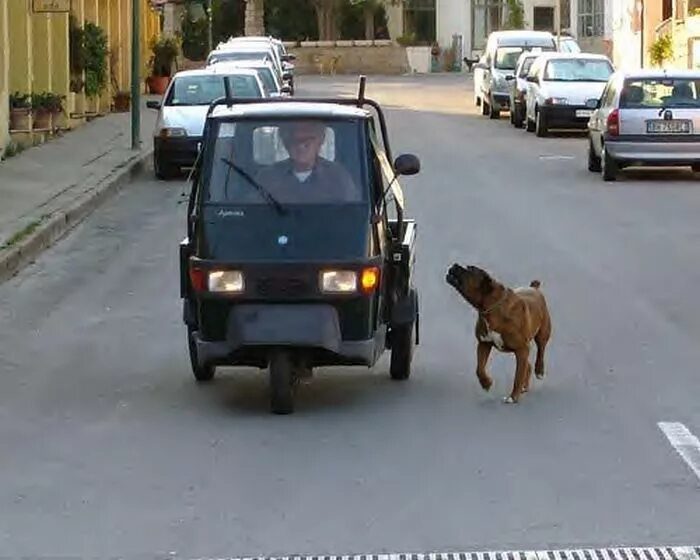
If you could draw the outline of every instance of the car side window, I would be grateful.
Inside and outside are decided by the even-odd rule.
[[[602,106],[607,108],[612,106],[614,102],[616,94],[616,88],[614,83],[609,83],[603,97]]]

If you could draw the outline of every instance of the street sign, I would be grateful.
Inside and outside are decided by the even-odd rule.
[[[71,6],[71,0],[32,0],[32,11],[35,13],[66,13],[70,12]]]

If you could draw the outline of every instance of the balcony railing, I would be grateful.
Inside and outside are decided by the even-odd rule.
[[[673,27],[673,18],[668,18],[659,24],[656,28],[655,32],[657,37],[663,36],[663,35],[672,33]]]

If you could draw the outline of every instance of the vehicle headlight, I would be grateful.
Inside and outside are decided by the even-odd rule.
[[[320,286],[322,291],[328,293],[354,293],[359,289],[366,293],[370,293],[375,290],[379,283],[380,273],[378,267],[369,267],[362,270],[359,274],[355,271],[343,270],[331,270],[322,272],[320,278]]]
[[[243,292],[245,286],[242,272],[233,270],[227,270],[223,271],[209,271],[207,285],[209,292],[222,293],[238,293]]]
[[[165,127],[159,130],[159,134],[161,138],[168,138],[183,137],[187,136],[187,132],[184,128],[174,127]]]
[[[329,293],[351,293],[357,291],[357,273],[353,271],[331,270],[333,271],[325,271],[321,273],[321,291]]]
[[[549,105],[566,105],[568,104],[568,100],[567,98],[557,97],[551,97],[546,99],[545,103]]]

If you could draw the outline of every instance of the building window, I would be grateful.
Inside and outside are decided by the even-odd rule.
[[[487,39],[490,33],[501,29],[504,15],[504,3],[500,0],[474,0],[472,4],[472,48],[475,50],[482,50],[485,48]]]
[[[533,7],[533,30],[554,32],[555,23],[554,12],[554,7]]]
[[[605,0],[578,0],[578,33],[579,37],[598,37],[603,36],[605,31],[604,26],[604,4]]]
[[[432,44],[436,39],[436,0],[405,0],[403,4],[404,35],[413,35],[417,43],[422,44]]]

